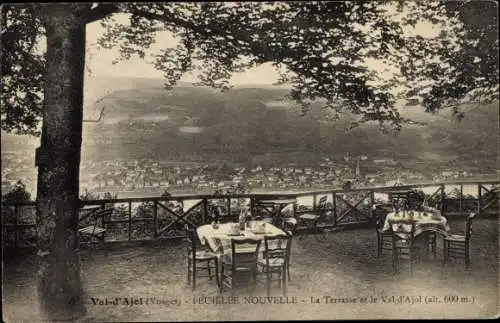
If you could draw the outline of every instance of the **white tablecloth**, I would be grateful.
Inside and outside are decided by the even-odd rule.
[[[263,240],[265,236],[270,236],[285,235],[285,232],[270,223],[265,223],[265,233],[263,234],[254,232],[247,228],[241,232],[241,235],[235,236],[230,235],[231,227],[233,223],[220,224],[216,230],[210,224],[201,226],[197,228],[197,233],[200,240],[203,245],[208,244],[211,249],[219,255],[225,254],[229,254],[232,252],[231,245],[231,239],[251,239],[262,240],[260,248],[261,252],[265,248]],[[254,227],[259,227],[258,225]]]
[[[407,220],[411,219],[415,220],[415,237],[425,231],[431,231],[445,233],[450,229],[447,223],[447,219],[441,215],[437,215],[431,212],[406,211],[406,212],[401,211],[387,214],[382,231],[389,231],[389,220]],[[411,232],[411,225],[403,225],[402,228],[406,231]]]

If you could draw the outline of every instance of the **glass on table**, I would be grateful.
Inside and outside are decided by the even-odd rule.
[[[250,231],[251,230],[255,229],[256,225],[256,222],[258,222],[254,220],[250,220],[245,223],[247,223],[247,227]]]

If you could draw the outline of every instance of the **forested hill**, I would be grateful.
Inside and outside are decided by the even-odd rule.
[[[399,107],[404,116],[428,123],[424,126],[408,125],[396,136],[381,133],[376,124],[367,124],[348,131],[352,118],[347,115],[336,121],[329,120],[329,113],[315,105],[306,116],[300,116],[299,110],[286,98],[287,89],[261,86],[236,87],[224,94],[212,89],[182,84],[171,91],[165,91],[162,80],[146,79],[115,79],[90,82],[86,87],[85,119],[92,119],[98,117],[100,109],[104,108],[104,118],[98,123],[84,123],[84,158],[135,158],[148,157],[164,159],[213,159],[222,157],[239,161],[250,161],[254,156],[272,152],[279,155],[279,159],[294,161],[298,158],[309,160],[321,155],[342,156],[347,153],[354,155],[386,156],[438,161],[461,160],[465,163],[474,162],[492,166],[496,164],[498,141],[498,104],[476,107],[465,107],[469,111],[461,122],[455,121],[447,110],[435,115],[425,113],[421,107]],[[9,139],[2,135],[2,144],[9,146]]]

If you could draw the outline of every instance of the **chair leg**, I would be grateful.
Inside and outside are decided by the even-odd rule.
[[[286,277],[286,266],[283,266],[281,272],[283,274],[280,274],[282,279],[282,283],[283,289],[284,294],[286,295],[287,291],[287,287],[286,284],[287,286]]]
[[[380,258],[382,251],[382,244],[380,238],[377,237],[377,257]]]
[[[415,255],[414,251],[410,249],[409,252],[409,268],[410,276],[413,272],[413,262],[415,259]]]
[[[211,260],[208,260],[207,263],[207,269],[209,277],[209,280],[212,280],[211,267]]]
[[[393,270],[394,274],[397,274],[399,271],[399,265],[398,260],[399,262],[398,255],[398,251],[395,247],[393,250],[392,260],[393,264]]]
[[[214,260],[215,264],[215,275],[216,281],[218,288],[220,285],[220,280],[218,270],[219,272],[218,267],[219,267],[218,263],[218,259],[217,258]]]
[[[270,296],[270,289],[271,279],[271,275],[269,270],[266,270],[266,282],[267,292],[267,296]]]
[[[436,259],[437,255],[437,234],[434,232],[432,236],[432,247],[433,259]]]
[[[447,261],[448,251],[448,244],[446,240],[443,240],[443,261],[442,266],[444,266],[445,265]]]
[[[110,254],[109,253],[109,248],[107,244],[106,245],[105,237],[104,232],[99,239],[103,245],[106,255]]]
[[[468,245],[466,245],[465,248],[464,253],[465,251],[465,261],[466,269],[469,269],[470,267],[470,263],[471,265],[469,250]]]
[[[192,268],[193,266],[192,271],[192,289],[194,292],[196,285],[196,261],[197,260],[193,259]]]
[[[288,264],[287,263],[286,268],[288,278],[288,282],[292,281],[291,280],[290,271],[290,265]]]
[[[191,260],[188,256],[188,263],[187,267],[188,267],[187,273],[187,277],[188,285],[192,284],[191,283]]]
[[[223,292],[223,288],[224,282],[223,284],[224,274],[224,266],[222,266],[221,269],[221,274],[219,284],[219,290],[221,294]]]

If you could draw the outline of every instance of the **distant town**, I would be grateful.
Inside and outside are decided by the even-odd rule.
[[[371,156],[349,156],[348,154],[339,159],[322,157],[317,165],[313,166],[298,165],[294,163],[270,167],[262,166],[260,164],[238,165],[228,162],[209,163],[191,162],[158,161],[150,159],[135,160],[81,161],[80,189],[99,194],[107,192],[117,194],[121,197],[159,195],[166,191],[173,193],[212,193],[239,183],[251,191],[305,190],[342,187],[347,181],[354,187],[385,185],[391,186],[398,184],[465,179],[497,176],[493,173],[473,171],[469,169],[446,168],[441,166],[432,168],[422,162],[406,167],[402,163],[391,158]],[[30,156],[19,154],[2,152],[2,192],[7,192],[20,180],[24,183],[29,191],[34,192],[36,185],[36,169],[30,161]]]

